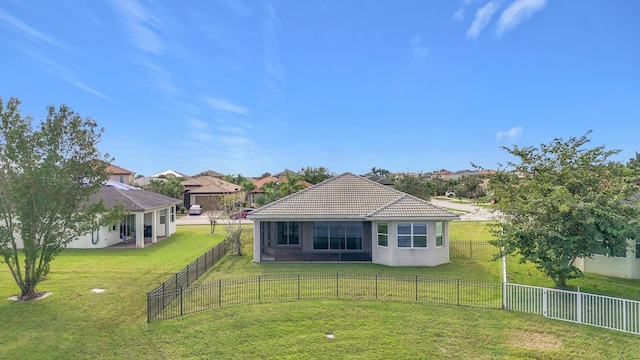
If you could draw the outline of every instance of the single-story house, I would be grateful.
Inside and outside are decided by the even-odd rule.
[[[631,279],[640,279],[640,240],[628,240],[628,246],[626,251],[613,256],[605,251],[599,251],[590,258],[580,258],[575,261],[575,266],[584,272],[589,273]]]
[[[103,248],[123,242],[135,243],[137,248],[143,248],[145,244],[145,238],[149,239],[151,243],[157,242],[159,238],[167,237],[176,232],[176,205],[180,204],[181,200],[144,190],[134,186],[108,180],[98,193],[93,196],[92,201],[103,200],[106,207],[112,207],[118,204],[123,204],[128,214],[119,224],[112,224],[102,227],[71,242],[67,248]]]
[[[254,221],[254,262],[277,261],[364,261],[393,266],[433,266],[449,262],[448,223],[459,218],[457,214],[436,206],[426,201],[351,173],[345,173],[256,209],[246,217]]]
[[[209,199],[220,198],[226,196],[233,196],[239,199],[244,199],[244,193],[242,190],[242,186],[229,182],[217,177],[203,175],[184,180],[181,183],[185,189],[183,196],[184,200],[184,205],[187,209],[192,205],[204,205]]]

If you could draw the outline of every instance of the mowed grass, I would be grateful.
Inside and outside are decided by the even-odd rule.
[[[199,359],[309,358],[372,359],[403,358],[471,358],[475,359],[518,358],[570,359],[633,358],[637,356],[638,336],[580,325],[565,323],[519,313],[419,303],[343,300],[304,301],[231,306],[169,320],[146,324],[146,293],[223,239],[222,228],[215,229],[221,234],[208,235],[209,225],[197,226],[179,226],[177,234],[145,249],[66,250],[53,262],[49,278],[39,286],[39,291],[52,291],[53,295],[45,299],[27,303],[0,300],[0,359],[61,359]],[[245,256],[224,258],[202,281],[274,273],[320,272],[325,273],[371,273],[447,277],[500,282],[501,262],[482,260],[453,260],[451,264],[430,268],[394,268],[371,264],[298,264],[252,263],[251,246],[247,243]],[[605,292],[610,290],[630,294],[632,287],[639,288],[640,282],[588,276],[589,285]],[[511,258],[509,264],[510,274],[535,284],[547,282],[534,268],[521,265]],[[0,263],[0,297],[5,298],[16,293],[17,289],[5,265]],[[452,223],[451,236],[457,236],[457,231],[478,232],[472,239],[482,239],[482,225],[466,222]],[[90,291],[95,288],[105,288],[105,293],[95,294]],[[474,231],[456,227],[478,227]],[[335,334],[335,339],[326,338],[328,333]],[[252,235],[247,230],[246,241]],[[466,234],[459,239],[470,239]]]

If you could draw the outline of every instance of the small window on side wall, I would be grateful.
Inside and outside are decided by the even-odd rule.
[[[378,223],[377,226],[377,230],[378,246],[387,247],[388,245],[388,227],[387,223]]]
[[[435,226],[436,232],[436,247],[440,247],[444,246],[444,237],[443,226],[443,222],[436,222]]]

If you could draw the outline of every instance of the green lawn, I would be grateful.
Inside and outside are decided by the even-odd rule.
[[[146,293],[223,239],[223,234],[208,235],[209,225],[196,226],[179,226],[177,234],[145,249],[66,250],[53,262],[49,278],[39,286],[39,291],[52,291],[53,295],[45,299],[27,303],[0,300],[0,359],[122,359],[166,359],[341,358],[383,359],[390,358],[457,358],[492,359],[499,358],[589,359],[637,357],[638,336],[551,320],[519,313],[427,304],[377,301],[333,300],[290,302],[231,306],[169,320],[146,324]],[[330,272],[404,274],[500,281],[500,262],[481,260],[455,260],[448,264],[432,268],[393,268],[371,264],[283,264],[251,262],[251,253],[245,256],[224,258],[204,280],[273,273]],[[640,282],[593,276],[576,282],[585,292],[590,289],[639,297]],[[509,259],[510,280],[532,284],[551,285],[534,268],[517,264],[516,259]],[[467,222],[452,224],[451,237],[481,239],[487,236],[484,225]],[[5,265],[0,263],[0,297],[7,298],[17,290]],[[95,294],[90,291],[95,288],[105,288],[105,293]],[[335,339],[327,339],[327,333],[335,334]]]

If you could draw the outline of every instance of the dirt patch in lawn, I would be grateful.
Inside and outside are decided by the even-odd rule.
[[[560,339],[553,335],[543,333],[528,331],[521,331],[517,330],[511,334],[510,345],[527,349],[546,350],[554,350],[558,349],[562,346],[562,342]]]

